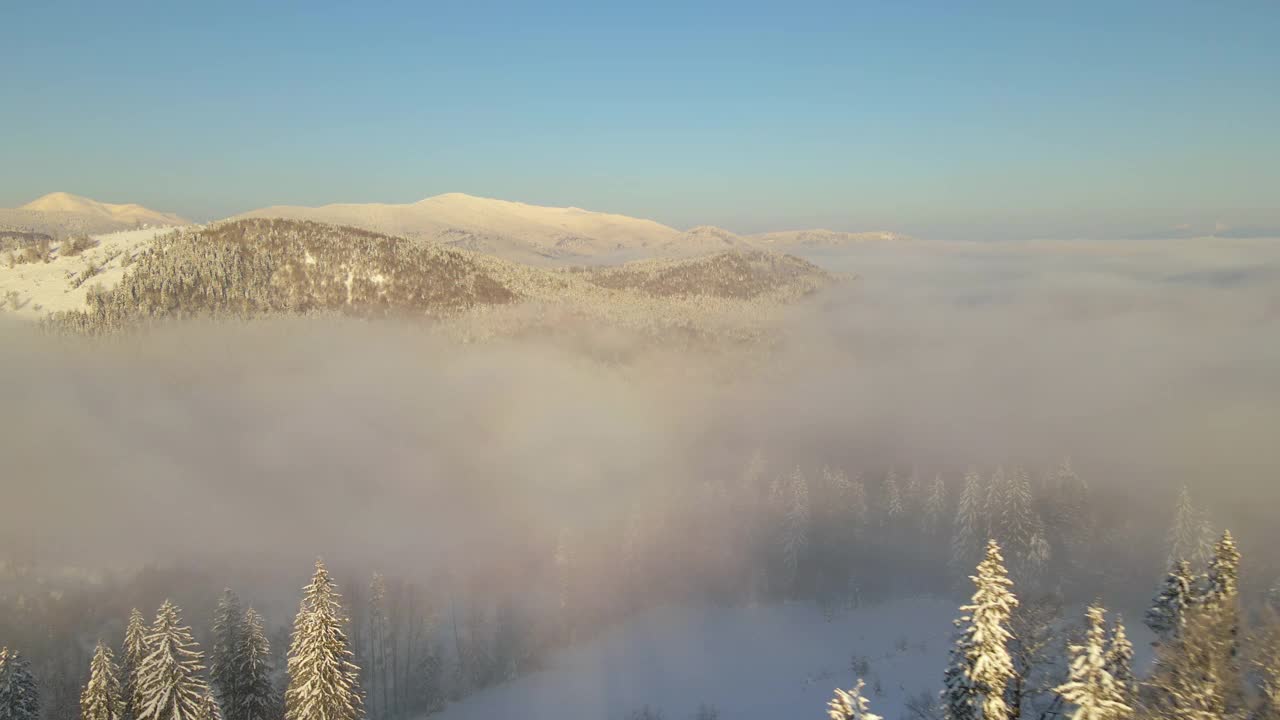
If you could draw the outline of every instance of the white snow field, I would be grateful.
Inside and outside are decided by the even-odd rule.
[[[905,699],[922,691],[940,691],[957,609],[953,601],[921,598],[845,611],[828,622],[813,604],[747,608],[665,608],[647,612],[581,646],[555,655],[548,669],[484,691],[446,708],[438,717],[444,720],[490,720],[497,717],[518,717],[524,720],[620,720],[646,705],[668,720],[689,720],[702,704],[715,705],[721,720],[776,720],[780,718],[825,718],[826,704],[837,687],[849,688],[855,681],[851,666],[855,656],[867,662],[866,689],[872,711],[891,720],[902,717]]]

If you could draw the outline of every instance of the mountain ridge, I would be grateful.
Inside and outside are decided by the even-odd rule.
[[[145,226],[175,226],[188,225],[189,221],[176,214],[157,211],[135,203],[108,203],[56,190],[15,208],[0,208],[0,229],[42,233],[57,238],[78,234],[110,233]]]
[[[318,206],[273,205],[232,216],[229,220],[276,217],[346,225],[376,232],[438,242],[525,263],[544,265],[575,264],[587,259],[627,259],[697,255],[727,249],[777,249],[783,251],[791,247],[826,246],[874,240],[906,239],[904,235],[885,231],[853,233],[819,230],[803,230],[745,235],[710,225],[699,225],[682,231],[654,220],[573,207],[552,207],[452,192],[428,197],[411,203],[334,203]]]

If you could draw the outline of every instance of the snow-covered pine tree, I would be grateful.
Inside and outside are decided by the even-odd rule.
[[[225,709],[228,720],[237,720],[234,710],[242,704],[239,686],[241,660],[235,655],[242,643],[244,613],[239,598],[231,589],[227,587],[220,598],[216,610],[212,629],[213,641],[210,657],[210,674],[212,686],[221,707]]]
[[[1180,560],[1187,560],[1197,565],[1206,562],[1210,556],[1212,545],[1212,527],[1205,516],[1194,506],[1188,486],[1183,486],[1179,493],[1176,503],[1174,517],[1169,536],[1169,561],[1171,565]]]
[[[1035,509],[1030,477],[1025,469],[1015,466],[1010,473],[1005,488],[1005,497],[1000,509],[998,537],[1004,549],[1013,559],[1016,572],[1024,577],[1033,573],[1035,564],[1032,558],[1034,537],[1044,537],[1044,527]]]
[[[1213,556],[1209,563],[1204,605],[1228,610],[1236,605],[1238,596],[1238,569],[1241,555],[1229,530],[1227,530],[1215,546]]]
[[[210,692],[203,676],[203,655],[193,637],[190,628],[181,624],[180,611],[171,601],[165,600],[144,642],[148,652],[138,670],[138,720],[200,720],[208,714],[203,699]]]
[[[1178,637],[1181,633],[1185,623],[1187,609],[1192,604],[1194,578],[1191,573],[1190,564],[1185,560],[1177,560],[1165,577],[1160,591],[1145,614],[1145,623],[1155,634],[1159,642],[1166,643]]]
[[[1089,624],[1084,644],[1073,644],[1068,647],[1071,658],[1069,669],[1069,680],[1055,689],[1068,704],[1076,706],[1068,716],[1073,720],[1120,720],[1132,715],[1133,709],[1124,702],[1121,689],[1107,668],[1108,650],[1104,615],[1106,610],[1095,604],[1088,609],[1086,614]]]
[[[1029,583],[1038,583],[1043,577],[1052,556],[1052,549],[1043,531],[1036,531],[1031,537],[1026,557],[1024,558],[1022,572]]]
[[[287,720],[358,720],[363,717],[363,705],[358,682],[359,670],[353,663],[344,629],[345,619],[334,584],[322,561],[318,560],[312,582],[306,587],[295,622],[292,642],[288,657],[289,684],[285,696],[285,716]]]
[[[82,692],[80,700],[81,720],[121,720],[125,705],[119,674],[111,650],[99,640],[91,661],[89,679]]]
[[[1155,666],[1145,685],[1144,704],[1149,716],[1174,720],[1222,720],[1234,717],[1233,699],[1239,698],[1238,676],[1229,666],[1228,654],[1224,650],[1219,624],[1212,613],[1204,612],[1202,606],[1193,605],[1188,612],[1180,634],[1157,647]]]
[[[939,472],[929,487],[929,491],[924,503],[923,512],[923,528],[926,535],[931,536],[935,535],[943,525],[943,520],[946,508],[946,486]]]
[[[1010,616],[1018,604],[1005,568],[999,545],[995,540],[989,540],[985,557],[977,568],[977,574],[971,578],[976,588],[970,604],[961,607],[962,615],[955,623],[958,631],[955,643],[951,651],[951,661],[944,676],[946,687],[942,694],[944,713],[947,720],[1012,720],[1006,698],[1006,690],[1015,671],[1008,649]]]
[[[274,671],[270,647],[261,616],[251,607],[244,612],[243,629],[235,655],[239,680],[239,701],[235,707],[227,707],[225,712],[226,720],[273,720],[279,716],[280,699],[272,680]]]
[[[1109,637],[1105,662],[1106,670],[1113,678],[1118,689],[1123,703],[1131,708],[1136,708],[1137,702],[1138,683],[1133,670],[1134,648],[1128,637],[1121,617],[1117,616]]]
[[[797,581],[800,561],[809,541],[810,521],[811,511],[808,484],[802,470],[797,466],[792,473],[788,482],[788,503],[784,521],[782,541],[782,559],[786,585],[789,591],[793,590]]]
[[[865,482],[861,473],[856,473],[850,478],[847,503],[850,520],[853,525],[855,536],[861,536],[867,528],[869,520],[869,509],[867,499]]]
[[[906,513],[896,471],[891,468],[884,482],[885,514],[882,520],[892,523],[898,521]]]
[[[1213,618],[1217,631],[1216,638],[1226,656],[1223,662],[1225,681],[1228,687],[1228,703],[1235,705],[1239,699],[1234,690],[1239,684],[1239,650],[1240,616],[1238,578],[1240,555],[1230,531],[1226,531],[1215,546],[1214,553],[1209,565],[1204,596],[1202,600],[1202,611]]]
[[[147,631],[144,618],[140,610],[133,608],[126,628],[123,646],[123,663],[121,669],[121,677],[124,706],[123,714],[124,720],[135,720],[138,716],[138,673],[143,661],[147,655],[146,639]]]
[[[963,487],[957,508],[952,545],[952,564],[957,572],[964,572],[977,564],[980,544],[986,535],[986,528],[982,513],[985,493],[981,476],[975,468],[970,468],[965,474]]]
[[[925,495],[924,485],[917,469],[913,467],[911,472],[908,476],[902,495],[902,502],[905,510],[910,514],[917,515],[923,510]]]
[[[40,708],[38,687],[27,662],[17,651],[12,651],[4,647],[0,647],[0,720],[38,720]]]
[[[863,680],[859,679],[853,688],[847,691],[840,689],[836,689],[834,698],[828,702],[828,715],[831,720],[884,720],[881,716],[870,712],[867,700],[862,693],[865,684]]]
[[[982,514],[985,524],[983,536],[1000,540],[1005,505],[1009,498],[1009,485],[1008,476],[1002,464],[998,465],[987,483],[986,492],[984,497]]]

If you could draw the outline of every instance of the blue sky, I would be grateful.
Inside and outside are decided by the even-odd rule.
[[[679,226],[710,222],[743,232],[785,227],[890,228],[934,236],[1117,236],[1190,226],[1280,226],[1280,3],[907,3],[477,2],[448,3],[20,3],[0,10],[0,206],[15,206],[54,189],[210,218],[271,204],[416,200],[449,191],[645,216]]]

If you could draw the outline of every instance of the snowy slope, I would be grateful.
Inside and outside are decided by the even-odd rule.
[[[828,622],[812,604],[749,608],[667,608],[649,612],[583,646],[557,655],[549,669],[485,691],[446,708],[441,720],[489,720],[496,717],[519,717],[523,720],[620,720],[645,705],[662,712],[667,720],[689,719],[702,703],[716,706],[724,720],[774,720],[785,717],[824,717],[825,704],[837,686],[848,688],[854,681],[850,662],[855,655],[868,661],[867,692],[873,711],[893,720],[900,716],[905,698],[921,691],[935,692],[940,688],[957,607],[950,600],[918,599],[850,611]]]
[[[171,231],[174,227],[154,227],[91,236],[96,245],[76,256],[64,257],[60,251],[62,243],[53,243],[50,262],[17,264],[11,267],[0,256],[0,312],[26,320],[36,320],[48,313],[83,308],[87,291],[94,286],[109,288],[117,284],[126,271],[122,263],[127,253],[131,257],[140,252],[156,235]],[[97,273],[77,286],[76,279],[92,264]]]
[[[587,256],[609,253],[629,248],[645,247],[678,238],[679,231],[653,221],[573,208],[548,207],[471,196],[460,193],[449,193],[428,198],[412,204],[336,204],[319,207],[278,206],[255,210],[236,217],[280,217],[350,225],[388,234],[435,240],[526,262],[535,257]]]

